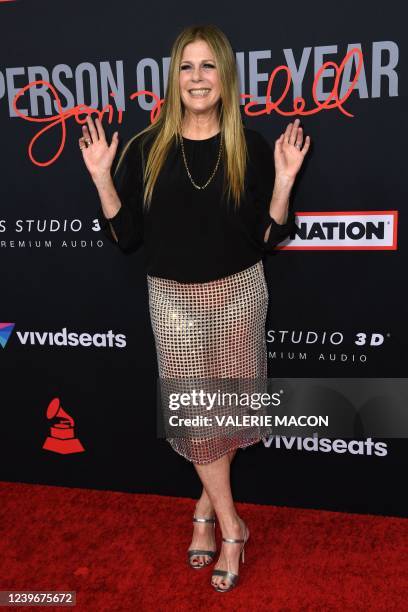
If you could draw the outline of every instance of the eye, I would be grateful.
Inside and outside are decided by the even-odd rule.
[[[210,63],[205,63],[203,66],[207,68],[215,68],[215,65],[214,65]],[[190,65],[185,64],[180,67],[180,70],[182,70],[190,68]]]

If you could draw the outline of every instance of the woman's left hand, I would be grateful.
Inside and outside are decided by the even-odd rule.
[[[294,180],[298,172],[309,149],[311,140],[307,135],[302,149],[303,137],[303,129],[299,126],[300,120],[297,118],[293,124],[289,123],[285,131],[275,142],[274,158],[275,164],[275,175],[288,178]]]

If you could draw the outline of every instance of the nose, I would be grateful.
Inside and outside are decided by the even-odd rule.
[[[201,80],[201,72],[200,67],[193,68],[192,81],[196,82]]]

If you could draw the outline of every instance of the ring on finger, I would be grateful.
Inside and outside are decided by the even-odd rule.
[[[81,150],[88,147],[88,145],[86,139],[84,137],[80,137],[82,138],[79,138],[79,147]],[[87,140],[89,140],[88,138]]]

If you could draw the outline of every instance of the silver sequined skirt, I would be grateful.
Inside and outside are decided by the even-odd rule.
[[[229,379],[267,381],[267,354],[265,332],[265,324],[268,305],[268,292],[262,260],[240,272],[213,281],[201,283],[184,283],[159,277],[147,275],[150,315],[155,342],[160,381],[197,380],[205,379],[208,385],[210,380]],[[266,426],[235,428],[233,432],[221,427],[183,427],[177,436],[164,435],[175,451],[190,461],[197,463],[208,463],[237,448],[243,448],[258,442],[263,437],[271,433],[271,428]],[[235,406],[234,417],[248,412],[247,408]],[[192,416],[196,413],[193,408],[184,408],[184,415]],[[163,406],[163,413],[167,411],[168,403]]]

